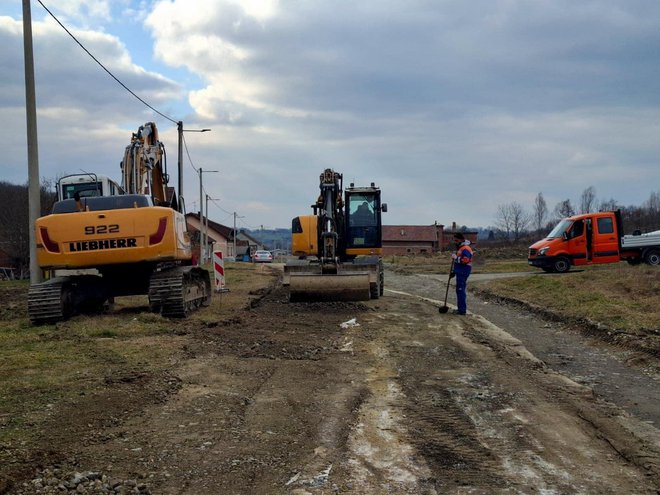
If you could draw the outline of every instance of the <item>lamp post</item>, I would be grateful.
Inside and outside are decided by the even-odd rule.
[[[212,130],[207,128],[197,130],[193,129],[183,129],[183,121],[178,121],[177,124],[178,146],[178,188],[177,193],[179,196],[179,212],[183,213],[183,181],[183,132],[209,132]],[[201,203],[200,205],[200,211],[201,209]]]
[[[200,254],[198,264],[201,266],[204,262],[205,244],[203,225],[204,225],[203,196],[203,173],[206,172],[217,173],[217,170],[204,170],[200,167],[198,170],[199,178],[199,195],[200,201],[199,205],[200,215],[200,229],[199,227],[200,235]]]

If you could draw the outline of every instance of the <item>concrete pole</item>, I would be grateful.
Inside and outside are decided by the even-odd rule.
[[[203,263],[204,248],[203,229],[203,173],[203,169],[200,167],[198,171],[199,177],[199,222],[200,242],[199,257],[198,264],[200,267]]]
[[[27,145],[28,162],[29,224],[29,233],[30,281],[32,285],[43,281],[43,275],[37,263],[35,223],[41,212],[40,197],[40,179],[38,155],[36,100],[31,18],[31,11],[30,0],[22,0],[23,14],[24,54],[26,99]]]
[[[206,244],[208,244],[208,206],[209,196],[207,193],[205,196],[205,214],[204,219],[205,217],[204,228],[204,236],[206,240]],[[210,260],[210,255],[209,258]]]
[[[233,251],[234,259],[236,259],[236,217],[237,215],[235,211],[233,214]]]
[[[210,173],[208,172],[214,173],[219,171],[215,170],[204,170],[200,167],[198,170],[199,176],[199,193],[200,203],[199,210],[200,220],[199,218],[200,224],[199,228],[200,230],[200,256],[199,265],[201,266],[204,262],[205,243],[206,241],[204,227],[205,222],[204,217],[203,187],[203,172]]]
[[[183,186],[183,151],[182,147],[183,131],[183,125],[182,121],[177,121],[178,147],[178,188],[177,193],[179,201],[178,210],[180,213],[184,213]]]

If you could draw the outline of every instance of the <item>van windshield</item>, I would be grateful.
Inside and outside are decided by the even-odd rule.
[[[572,225],[572,221],[565,219],[561,220],[547,236],[547,238],[558,238],[562,236],[568,229]]]

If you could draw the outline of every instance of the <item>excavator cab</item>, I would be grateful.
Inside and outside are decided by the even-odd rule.
[[[346,237],[345,241],[346,257],[350,259],[360,255],[380,254],[382,245],[382,234],[381,211],[387,211],[387,205],[380,202],[380,189],[373,186],[358,188],[352,186],[346,190]]]

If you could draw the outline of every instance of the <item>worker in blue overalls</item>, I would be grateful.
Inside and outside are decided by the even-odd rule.
[[[452,254],[453,262],[453,273],[456,279],[457,310],[452,313],[464,316],[467,312],[467,295],[466,290],[467,284],[467,280],[471,272],[471,266],[473,255],[473,251],[470,245],[470,241],[465,239],[463,233],[454,233],[454,239],[457,249],[456,253]]]

